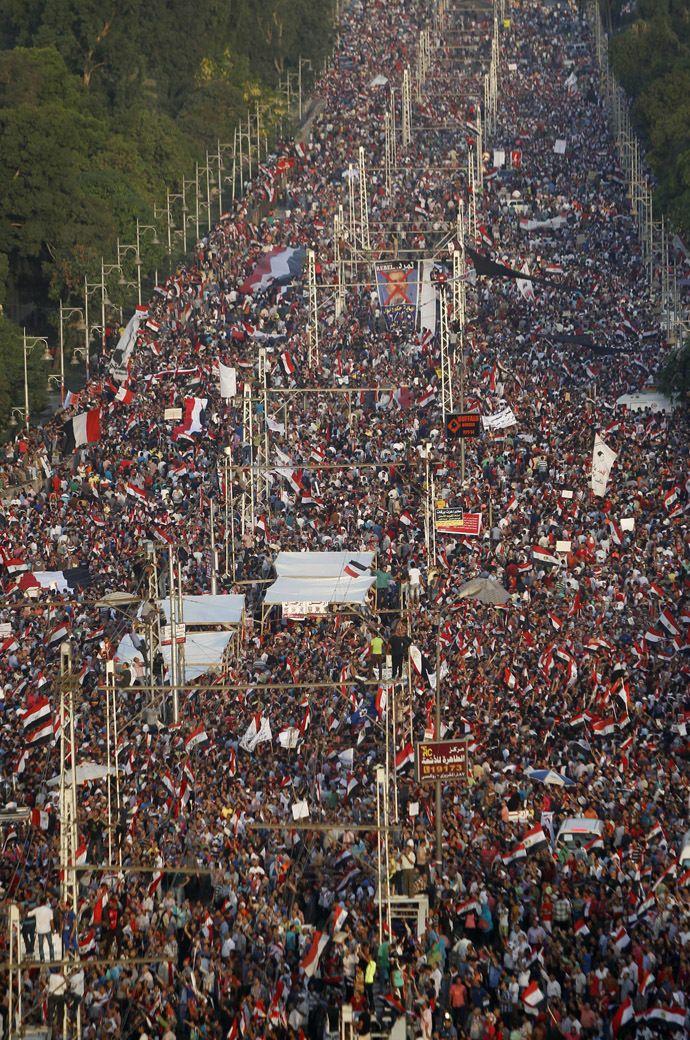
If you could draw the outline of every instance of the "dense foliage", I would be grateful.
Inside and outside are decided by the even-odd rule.
[[[659,185],[654,196],[657,212],[665,212],[675,225],[686,232],[690,231],[690,0],[639,0],[632,23],[612,37],[609,50],[614,70],[622,85],[634,101],[633,117],[647,143],[648,161]]]
[[[57,338],[54,310],[57,297],[80,307],[84,277],[100,282],[101,256],[110,264],[116,262],[116,239],[133,244],[137,218],[145,225],[155,224],[154,203],[159,204],[158,239],[167,243],[167,218],[159,214],[166,201],[166,186],[175,192],[217,142],[232,142],[235,126],[261,101],[268,129],[281,117],[282,100],[276,89],[281,75],[307,57],[316,70],[331,46],[333,0],[199,0],[194,6],[183,0],[3,0],[0,21],[0,306],[22,305],[33,331]],[[151,233],[142,240],[143,273],[166,268],[164,246],[153,247]],[[134,280],[133,251],[128,251],[125,280]],[[8,396],[0,394],[0,422],[7,418]],[[123,292],[115,281],[110,297],[115,303]],[[5,325],[0,331],[0,352],[8,341]]]

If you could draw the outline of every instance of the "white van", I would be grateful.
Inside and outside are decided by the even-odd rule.
[[[582,847],[596,838],[604,838],[604,821],[595,818],[579,817],[567,818],[559,828],[557,836],[557,843],[562,843],[571,848],[579,841]]]

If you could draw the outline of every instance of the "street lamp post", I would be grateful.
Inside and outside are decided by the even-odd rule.
[[[122,268],[122,260],[128,251],[134,251],[134,265],[136,266],[137,278],[137,287],[138,305],[141,306],[142,302],[141,279],[141,269],[142,265],[140,245],[142,232],[153,231],[152,245],[156,246],[160,244],[155,226],[151,225],[141,225],[137,216],[136,221],[136,244],[121,244],[118,237],[117,242],[117,266]],[[157,285],[158,279],[158,273],[156,269],[154,277]]]
[[[39,342],[44,343],[45,349],[44,360],[49,360],[51,356],[49,351],[47,338],[39,336],[27,336],[26,329],[23,327],[23,352],[24,374],[25,417],[25,424],[28,431],[30,419],[28,383],[28,366],[27,361],[28,357]]]
[[[299,98],[299,120],[301,124],[303,111],[302,98],[303,98],[302,91],[302,71],[303,65],[308,67],[311,71],[312,67],[311,61],[308,59],[300,57],[299,60],[298,84]]]
[[[90,376],[90,337],[91,331],[96,330],[100,331],[102,340],[102,349],[105,350],[105,307],[111,303],[107,296],[105,278],[114,270],[123,271],[118,263],[105,265],[102,257],[101,262],[101,278],[99,282],[89,283],[85,275],[84,284],[84,317],[85,333],[84,348],[86,379],[87,383]],[[101,322],[100,326],[96,324],[90,325],[89,320],[89,298],[96,291],[100,291],[101,303]]]
[[[64,324],[65,320],[78,313],[81,324],[85,324],[84,313],[82,309],[74,307],[69,308],[65,308],[61,299],[59,305],[59,336],[60,358],[60,378],[61,400],[62,405],[64,406],[65,396],[64,352]]]

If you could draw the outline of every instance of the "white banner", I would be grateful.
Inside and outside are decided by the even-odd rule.
[[[114,379],[120,382],[127,378],[127,365],[132,354],[140,326],[148,317],[148,308],[140,305],[135,311],[124,330],[112,355],[109,365],[109,369]]]
[[[611,469],[617,457],[617,453],[612,450],[598,434],[595,434],[592,462],[591,487],[594,495],[601,497],[605,496],[607,484]]]
[[[561,216],[542,220],[537,220],[526,218],[520,218],[520,226],[521,230],[526,231],[553,229],[558,229],[567,223],[566,218]]]
[[[419,295],[418,306],[420,318],[420,327],[422,331],[427,330],[435,336],[436,328],[436,312],[437,294],[435,285],[431,282],[430,277],[435,265],[433,260],[426,259],[419,262]]]
[[[262,716],[258,730],[257,730],[255,718],[253,719],[244,735],[238,745],[247,752],[252,753],[258,744],[263,742],[272,740],[272,734],[269,719]]]
[[[237,389],[236,380],[236,371],[234,367],[224,365],[219,360],[218,364],[220,379],[220,397],[226,399],[236,396]]]
[[[517,424],[517,420],[514,413],[510,407],[506,407],[493,415],[489,416],[482,416],[482,424],[484,429],[498,430],[510,427]]]

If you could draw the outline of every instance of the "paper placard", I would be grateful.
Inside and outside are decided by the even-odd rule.
[[[634,517],[624,517],[626,518],[621,518],[620,527],[622,531],[633,531],[635,528],[635,521]]]
[[[410,802],[408,805],[408,815],[412,817],[416,817],[419,813],[419,802]]]
[[[570,540],[558,540],[556,543],[556,552],[566,554],[570,552],[572,544]]]
[[[164,410],[164,420],[169,420],[174,421],[182,419],[182,409],[179,407],[169,407]]]
[[[0,638],[5,639],[9,638],[12,634],[12,626],[10,622],[6,622],[4,623],[0,623]]]
[[[566,150],[566,139],[556,139],[554,146],[554,154],[564,155]]]
[[[573,493],[572,489],[565,489],[561,491],[561,497],[564,499],[571,500],[573,497]]]

